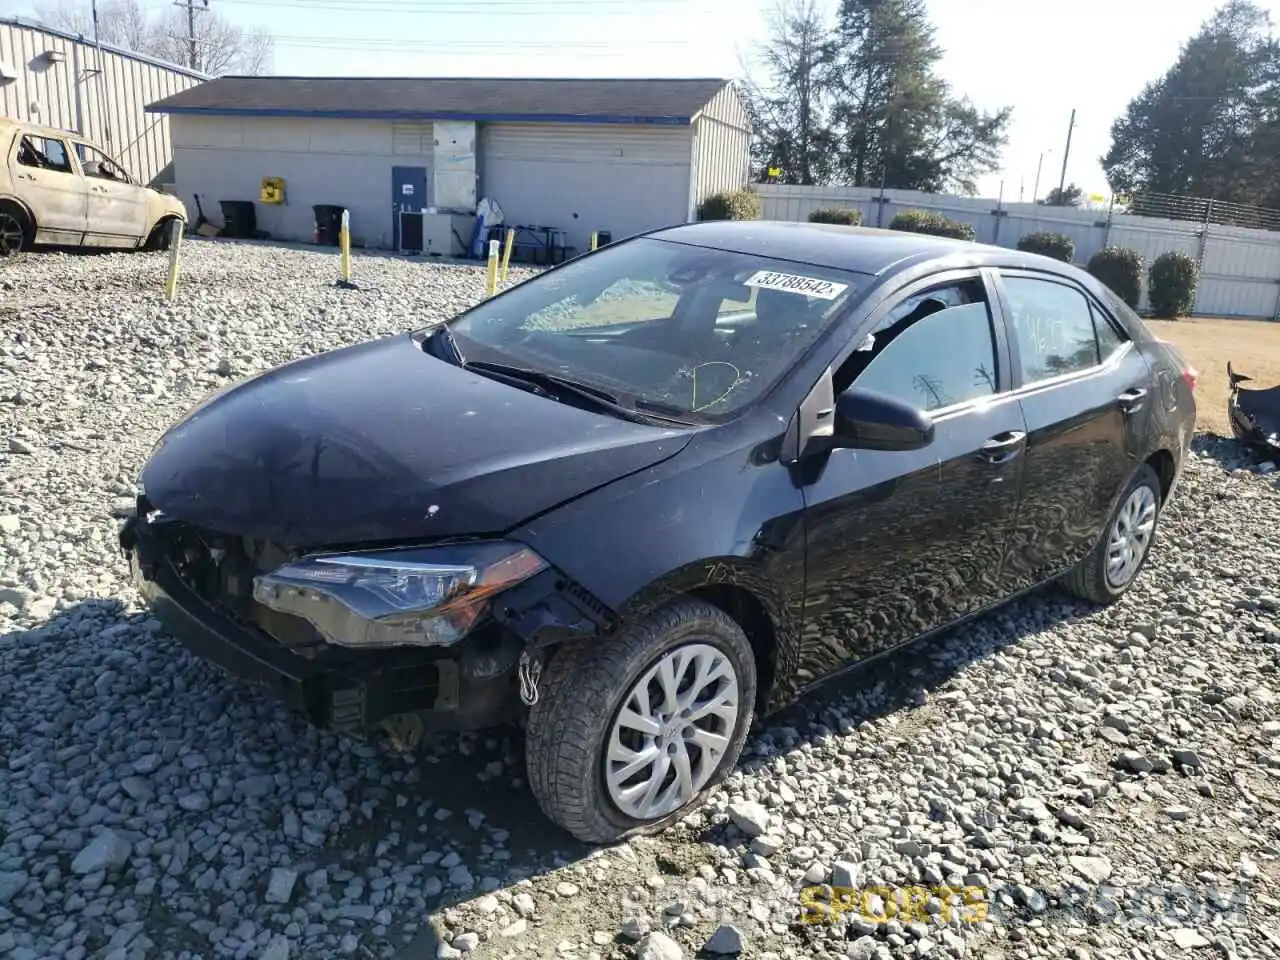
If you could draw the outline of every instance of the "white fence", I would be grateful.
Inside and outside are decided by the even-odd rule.
[[[1201,269],[1193,315],[1280,320],[1280,232],[1135,216],[1094,209],[1064,208],[917,192],[863,188],[754,184],[750,188],[761,197],[764,219],[803,221],[816,209],[835,207],[861,210],[864,226],[887,227],[895,215],[907,209],[929,209],[974,226],[980,242],[1012,247],[1027,233],[1050,230],[1071,237],[1075,243],[1075,259],[1080,265],[1105,246],[1129,247],[1140,252],[1148,265],[1162,252],[1183,252],[1200,261]],[[1147,304],[1144,276],[1143,307]]]

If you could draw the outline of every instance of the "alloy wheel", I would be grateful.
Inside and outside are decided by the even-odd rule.
[[[610,729],[604,761],[605,784],[610,801],[625,815],[640,821],[656,820],[677,810],[697,796],[713,777],[732,739],[739,712],[740,682],[729,656],[715,646],[695,642],[668,650],[642,674],[626,695]]]
[[[1108,583],[1115,588],[1123,587],[1133,578],[1145,555],[1153,537],[1156,522],[1157,504],[1154,491],[1144,484],[1137,487],[1130,493],[1114,520],[1109,537],[1106,558],[1106,574]]]

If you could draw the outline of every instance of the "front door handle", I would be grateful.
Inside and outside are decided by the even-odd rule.
[[[979,454],[982,459],[990,463],[997,464],[1008,462],[1017,456],[1021,451],[1025,442],[1026,434],[1020,431],[1008,431],[997,435],[987,440],[980,449]]]
[[[1117,400],[1123,412],[1127,414],[1132,414],[1141,410],[1148,391],[1144,388],[1133,388],[1119,395]]]

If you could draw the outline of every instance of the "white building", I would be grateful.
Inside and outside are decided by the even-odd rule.
[[[171,143],[167,118],[146,114],[146,104],[187,89],[208,79],[205,75],[149,57],[105,45],[95,46],[90,39],[16,17],[0,17],[0,115],[74,132],[97,143],[137,180],[155,185],[172,182]]]
[[[179,195],[193,212],[196,193],[211,220],[217,217],[220,201],[254,201],[256,225],[276,239],[311,240],[316,226],[315,204],[348,208],[354,243],[388,249],[414,249],[421,229],[426,239],[416,248],[445,254],[440,238],[453,234],[466,245],[472,221],[448,214],[474,214],[479,200],[489,197],[501,207],[506,225],[543,228],[519,231],[518,243],[537,244],[552,236],[581,253],[593,232],[609,232],[614,239],[692,218],[696,205],[709,194],[747,183],[750,122],[731,82],[717,79],[516,79],[227,77],[151,103],[147,110],[170,119]],[[273,178],[279,193],[271,203],[263,181]]]

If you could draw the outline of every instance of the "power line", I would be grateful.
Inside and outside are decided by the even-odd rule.
[[[427,52],[444,53],[510,49],[581,50],[594,49],[617,55],[619,44],[613,41],[531,40],[443,40],[418,42],[403,39],[273,35],[273,42],[279,46],[324,49],[357,49],[390,52]],[[696,38],[627,41],[628,50],[638,46],[688,46],[702,43]]]
[[[551,17],[573,15],[646,15],[663,8],[664,13],[676,7],[680,13],[711,13],[711,9],[704,5],[692,8],[687,0],[646,0],[642,5],[630,0],[515,0],[488,0],[482,3],[459,0],[368,0],[362,3],[355,0],[222,0],[227,3],[247,6],[297,10],[373,14],[411,14],[428,15],[441,14],[483,16],[495,15]]]

